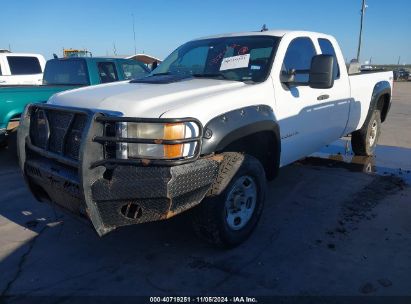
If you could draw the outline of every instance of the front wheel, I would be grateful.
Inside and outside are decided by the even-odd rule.
[[[220,194],[216,196],[211,196],[204,199],[194,212],[192,219],[194,229],[199,237],[216,246],[229,248],[238,245],[246,240],[256,226],[262,211],[265,197],[266,181],[264,169],[259,161],[251,156],[247,155],[239,157],[239,153],[230,153],[225,157],[233,158],[233,161],[227,159],[221,164],[219,176],[216,181],[217,184],[224,184],[224,175],[232,173],[230,170],[237,170],[231,180]],[[221,185],[213,185],[214,190]]]
[[[379,137],[381,132],[381,116],[379,110],[375,110],[370,118],[364,125],[361,129],[356,131],[352,133],[351,143],[352,149],[355,155],[366,156],[370,156],[374,153],[377,143]]]

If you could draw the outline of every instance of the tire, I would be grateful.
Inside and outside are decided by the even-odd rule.
[[[381,132],[381,115],[379,110],[374,110],[370,118],[366,121],[361,129],[356,131],[352,133],[351,142],[352,149],[355,155],[364,156],[369,156],[373,155],[375,149]]]
[[[239,153],[226,153],[225,158],[220,167],[220,171],[215,183],[211,189],[210,196],[206,197],[198,207],[194,210],[191,218],[194,230],[200,238],[217,247],[230,248],[237,246],[246,240],[255,228],[258,222],[263,209],[266,187],[266,179],[264,169],[259,161],[255,158],[249,155],[243,155]],[[213,189],[219,189],[222,184],[227,184],[225,188],[220,194],[213,196]],[[228,183],[225,182],[227,176],[232,177]]]
[[[8,145],[8,137],[7,133],[5,134],[3,134],[0,138],[0,148],[6,148]]]

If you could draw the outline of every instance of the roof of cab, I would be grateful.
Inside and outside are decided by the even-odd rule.
[[[303,35],[325,35],[325,34],[314,32],[305,31],[291,30],[283,30],[279,29],[277,30],[258,31],[242,32],[230,33],[208,36],[195,39],[194,40],[212,39],[215,38],[231,37],[244,36],[271,36],[282,37],[287,34],[292,33],[297,33]]]
[[[2,50],[4,49],[0,49],[1,50],[0,54],[10,57],[14,56],[19,57],[19,56],[30,57],[37,57],[39,56],[44,57],[40,54],[36,53],[16,53],[5,51]]]
[[[106,57],[63,57],[59,58],[55,58],[55,60],[82,60],[94,62],[95,61],[131,61],[128,59],[124,58]]]

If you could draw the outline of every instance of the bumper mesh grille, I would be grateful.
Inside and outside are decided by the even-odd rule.
[[[39,148],[62,155],[75,160],[79,160],[79,156],[82,134],[87,122],[87,114],[75,113],[64,111],[35,108],[31,116],[30,129],[30,138],[33,145]]]
[[[81,143],[82,133],[86,126],[87,119],[86,115],[80,115],[76,114],[71,128],[69,129],[66,141],[65,151],[65,155],[71,158],[78,160],[79,158],[80,147]]]
[[[49,141],[48,145],[50,151],[60,154],[63,152],[64,140],[72,120],[74,116],[74,114],[66,112],[48,111],[47,116],[48,121],[50,130]]]

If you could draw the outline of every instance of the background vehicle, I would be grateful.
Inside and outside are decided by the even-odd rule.
[[[403,80],[407,81],[408,80],[410,76],[410,72],[404,69],[397,69],[393,71],[394,75],[394,80],[399,81],[399,80]]]
[[[42,78],[45,65],[46,62],[43,56],[39,54],[17,53],[6,52],[2,51],[4,52],[0,52],[0,87],[3,85],[38,85],[42,83]]]
[[[147,77],[117,84],[79,89],[54,95],[44,105],[31,105],[26,108],[18,133],[19,159],[20,165],[32,192],[40,200],[49,201],[90,219],[99,235],[103,235],[121,226],[166,219],[195,207],[192,214],[194,229],[201,237],[214,244],[226,247],[238,245],[248,237],[256,225],[263,209],[267,179],[273,179],[280,168],[314,152],[344,135],[351,133],[354,153],[361,155],[371,155],[377,143],[381,124],[386,118],[391,102],[392,72],[371,72],[348,75],[340,48],[333,37],[319,33],[294,31],[265,31],[213,36],[188,42],[173,52]]]
[[[45,68],[43,80],[43,85],[23,86],[4,86],[0,87],[0,143],[4,143],[7,134],[7,130],[15,126],[14,122],[18,121],[25,106],[30,103],[46,102],[50,96],[58,92],[79,87],[130,79],[141,77],[149,73],[149,69],[143,64],[133,60],[113,58],[96,58],[75,58],[53,59],[48,61]]]

